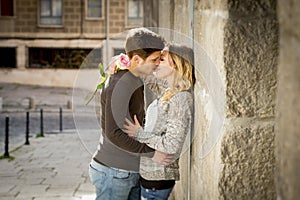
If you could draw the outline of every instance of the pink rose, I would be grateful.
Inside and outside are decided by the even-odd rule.
[[[123,54],[121,54],[120,57],[120,62],[121,62],[123,66],[129,67],[130,65],[130,60],[128,56]]]
[[[122,70],[129,69],[131,62],[130,64],[130,60],[128,56],[122,53],[122,54],[112,57],[112,58],[109,64],[108,70],[110,74],[114,74],[115,73],[119,70]]]
[[[123,54],[120,54],[118,59],[117,59],[115,63],[118,69],[125,70],[123,69],[128,69],[130,66],[130,60],[128,56],[122,53]]]

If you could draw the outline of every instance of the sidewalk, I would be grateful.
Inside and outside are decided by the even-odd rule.
[[[42,138],[30,138],[30,145],[23,145],[14,152],[10,152],[10,156],[14,156],[14,160],[4,159],[0,160],[0,200],[25,200],[29,199],[40,200],[91,200],[95,198],[93,185],[90,182],[88,174],[88,165],[91,158],[91,154],[96,148],[99,134],[95,131],[80,131],[79,134],[75,131],[53,134],[47,134]]]

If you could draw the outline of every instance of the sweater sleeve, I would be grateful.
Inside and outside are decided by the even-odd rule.
[[[114,88],[108,89],[105,96],[106,100],[105,111],[105,134],[108,139],[115,145],[121,149],[132,153],[136,153],[145,154],[144,156],[153,157],[155,150],[144,143],[141,143],[135,140],[122,131],[123,126],[125,117],[129,118],[128,107],[132,106],[127,104],[133,104],[137,102],[133,102],[127,101],[123,102],[123,99],[130,99],[131,94],[128,94],[126,84],[119,89],[124,93],[115,92],[113,98],[122,100],[121,103],[114,103],[111,98],[113,94]]]
[[[163,92],[165,91],[168,86],[167,81],[164,79],[159,79],[157,78],[153,75],[144,75],[140,77],[144,82],[147,87],[157,96],[162,96]]]
[[[175,95],[171,98],[169,106],[168,117],[166,126],[167,128],[165,133],[158,134],[158,133],[145,132],[142,128],[138,129],[138,130],[135,136],[136,139],[147,144],[149,146],[157,150],[167,153],[171,154],[175,154],[180,152],[183,145],[190,126],[192,113],[192,98],[190,94],[186,92]]]

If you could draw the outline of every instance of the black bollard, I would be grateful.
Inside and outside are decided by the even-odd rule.
[[[61,133],[63,130],[63,124],[62,113],[62,109],[60,106],[59,111],[59,127],[61,129],[59,129]]]
[[[30,144],[29,139],[29,112],[26,112],[26,132],[25,145],[29,145]]]
[[[9,117],[6,117],[5,120],[5,150],[4,157],[9,157]]]
[[[44,133],[43,120],[43,109],[40,109],[40,133],[41,137],[44,137]]]

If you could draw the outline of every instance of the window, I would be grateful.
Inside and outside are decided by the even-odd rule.
[[[117,55],[121,54],[122,53],[126,54],[126,53],[125,49],[121,48],[123,49],[118,48],[114,48],[113,51],[114,56]]]
[[[92,49],[85,49],[63,48],[36,48],[32,47],[34,48],[29,48],[29,68],[58,68],[73,69],[77,69],[81,67],[88,68],[97,68],[99,63],[101,60],[101,49],[97,49],[92,51]]]
[[[1,16],[14,16],[14,4],[13,0],[1,0]]]
[[[40,0],[40,25],[62,25],[62,0]]]
[[[2,58],[1,60],[0,58],[0,68],[16,68],[16,49],[14,48],[2,48],[1,46],[0,50],[0,54]]]
[[[127,25],[130,26],[142,26],[143,24],[143,0],[128,0],[127,3]]]
[[[103,11],[102,0],[87,0],[87,18],[102,18],[103,14]]]

